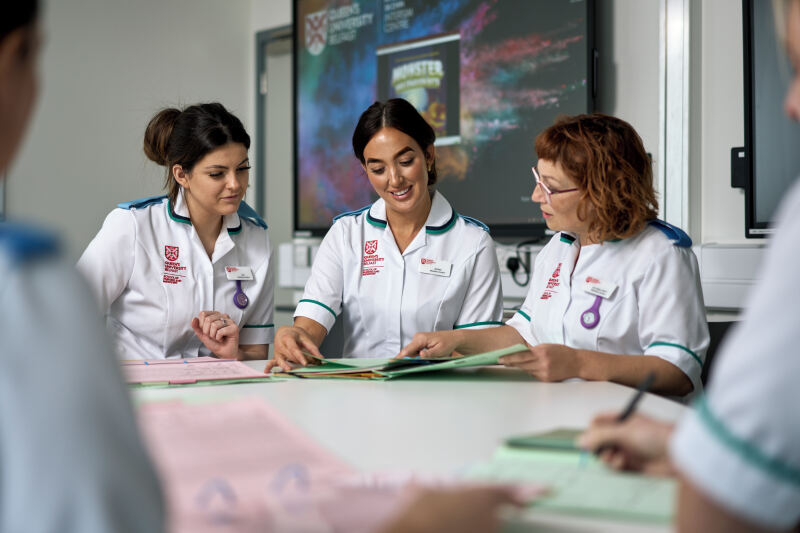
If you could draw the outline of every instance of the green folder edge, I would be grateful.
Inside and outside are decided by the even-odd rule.
[[[674,518],[675,502],[673,497],[671,508],[664,514],[658,514],[629,511],[606,510],[599,508],[578,507],[570,505],[561,505],[553,501],[557,497],[545,494],[537,498],[528,505],[530,507],[565,515],[592,518],[612,519],[629,522],[656,524],[670,524]],[[492,460],[513,460],[516,456],[524,460],[539,457],[543,460],[573,464],[576,456],[585,452],[577,452],[565,450],[527,450],[511,447],[506,444],[499,447],[496,451]],[[592,455],[585,456],[587,469],[608,469],[603,463]],[[677,483],[674,479],[658,477],[658,481],[673,485],[673,491],[677,493]],[[608,471],[609,476],[639,476],[642,474]],[[511,482],[540,482],[535,480],[521,478],[505,480]],[[476,479],[483,479],[480,475]],[[468,473],[468,478],[473,479]],[[489,466],[485,464],[479,466]]]
[[[498,364],[499,357],[528,350],[528,346],[521,344],[516,344],[509,347],[488,352],[460,357],[438,363],[393,371],[369,370],[380,375],[367,379],[376,380],[386,380],[414,373],[427,372],[457,368],[484,366]],[[373,367],[388,363],[395,359],[377,359],[362,358],[352,359],[352,363],[347,359],[341,359],[335,360],[325,359],[321,365],[294,369],[283,375],[290,375],[295,374],[299,377],[307,377],[302,374],[308,374],[347,369],[355,369]],[[340,379],[348,379],[347,374],[328,376],[320,376],[321,378]],[[354,379],[365,379],[363,378],[350,378]]]

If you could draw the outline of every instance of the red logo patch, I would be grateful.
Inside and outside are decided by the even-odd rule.
[[[179,254],[179,246],[170,246],[166,245],[165,248],[165,258],[169,261],[174,262],[178,260]]]
[[[592,283],[597,284],[601,282],[597,279],[590,276],[586,278],[586,282],[588,283]]]
[[[421,264],[433,264],[436,262],[433,259],[421,258]]]
[[[376,240],[372,240],[370,241],[366,241],[365,247],[364,249],[366,254],[369,255],[375,254],[377,251],[378,245],[378,241]]]

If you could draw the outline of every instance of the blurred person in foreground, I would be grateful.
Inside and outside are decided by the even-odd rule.
[[[156,476],[140,440],[129,399],[103,325],[89,293],[72,267],[59,257],[57,238],[45,231],[28,225],[1,223],[0,232],[0,363],[0,532],[157,532],[163,529],[162,495]],[[0,9],[0,177],[5,175],[21,143],[37,96],[37,67],[41,42],[38,2],[34,0],[5,1]]]

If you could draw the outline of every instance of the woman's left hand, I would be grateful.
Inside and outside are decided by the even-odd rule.
[[[531,347],[529,351],[500,357],[499,362],[506,366],[522,369],[538,379],[545,382],[562,381],[570,378],[579,377],[581,363],[578,350],[559,344],[540,344]]]
[[[212,351],[216,356],[226,359],[237,359],[239,355],[239,328],[229,315],[215,311],[201,311],[198,316],[192,319],[191,325],[196,335],[208,349]]]

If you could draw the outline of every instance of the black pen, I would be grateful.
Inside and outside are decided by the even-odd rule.
[[[652,370],[640,383],[635,394],[630,400],[625,408],[618,416],[616,420],[617,423],[621,423],[628,419],[635,411],[637,406],[641,399],[653,384],[656,378],[656,373]],[[594,455],[599,455],[604,451],[614,447],[612,446],[614,445],[606,444],[601,445],[593,451]]]
[[[620,423],[624,421],[634,413],[639,402],[643,396],[650,388],[653,384],[656,378],[656,373],[652,370],[638,386],[636,392],[629,402],[627,406],[617,418],[617,422]]]

